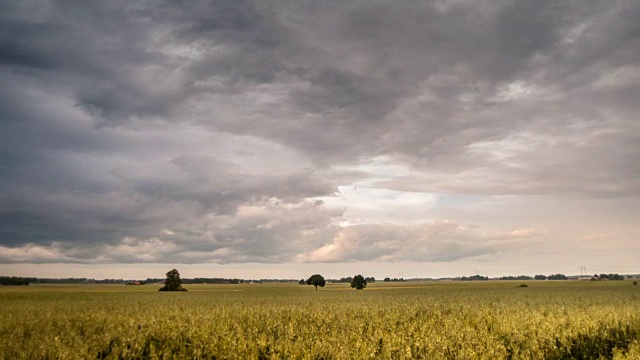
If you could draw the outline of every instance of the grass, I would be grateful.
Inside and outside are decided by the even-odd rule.
[[[159,285],[130,286],[120,285],[34,285],[26,287],[0,287],[0,359],[84,359],[93,358],[116,359],[170,358],[209,359],[415,359],[640,359],[640,289],[629,281],[593,282],[571,281],[530,281],[525,289],[517,286],[523,282],[500,281],[496,282],[436,282],[374,283],[361,292],[351,289],[348,284],[328,284],[316,292],[312,286],[292,284],[186,285],[189,292],[174,293],[158,292]]]

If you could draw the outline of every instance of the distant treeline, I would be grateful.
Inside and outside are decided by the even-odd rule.
[[[88,278],[46,278],[24,277],[16,277],[0,276],[0,285],[18,285],[41,284],[78,284],[82,283],[99,284],[134,284],[157,283],[164,283],[165,279],[163,278],[154,279],[150,278],[141,281],[137,280],[111,279],[105,279],[99,280]],[[183,284],[238,284],[244,282],[244,280],[238,279],[208,278],[196,278],[192,279],[182,279]]]
[[[34,278],[12,277],[0,276],[0,285],[13,285],[18,286],[29,285],[31,282],[35,282],[36,279]]]
[[[0,276],[0,285],[7,285],[22,286],[32,284],[79,284],[83,283],[94,284],[123,284],[136,285],[164,283],[166,278],[150,278],[143,280],[105,279],[98,280],[90,278],[44,278],[28,277]],[[232,284],[255,283],[280,283],[299,282],[295,279],[264,279],[254,280],[238,279],[216,278],[185,278],[181,279],[183,284]],[[443,279],[444,280],[473,281],[500,280],[570,280],[565,274],[553,274],[551,275],[536,275],[532,277],[527,275],[511,276],[504,276],[497,278],[490,278],[486,276],[477,275]],[[624,280],[626,276],[617,274],[596,274],[591,277],[591,280]],[[430,281],[435,279],[427,278],[417,278],[405,280],[404,278],[391,278],[387,277],[382,280],[388,282],[421,281]],[[327,282],[334,283],[351,283],[353,277],[345,277],[338,279],[328,279]],[[366,283],[373,283],[377,280],[373,277],[365,277]],[[626,275],[627,278],[633,278],[636,276],[630,275]]]
[[[530,276],[522,275],[518,275],[520,276],[504,276],[499,278],[499,280],[533,280],[534,278]]]
[[[624,280],[625,277],[621,275],[617,274],[601,274],[599,275],[593,275],[595,276],[591,279],[594,280]]]
[[[459,280],[464,281],[474,281],[485,280],[489,280],[489,278],[485,276],[478,275],[475,275],[467,277],[465,276],[459,278]]]
[[[338,279],[329,279],[328,282],[335,283],[350,283],[353,281],[353,277],[352,277],[348,276],[350,277],[345,277]],[[373,283],[377,280],[373,277],[365,277],[365,281],[368,283]]]
[[[99,280],[84,278],[47,278],[25,277],[16,277],[0,276],[0,285],[18,285],[41,284],[77,284],[81,283],[114,284],[122,284],[126,283],[131,280],[115,279],[109,279]]]
[[[569,277],[563,274],[553,274],[548,276],[544,275],[536,275],[532,277],[527,275],[511,276],[503,276],[499,278],[491,280],[538,280],[569,280]],[[602,274],[598,275],[596,274],[590,280],[624,280],[625,276],[617,274]],[[490,278],[486,276],[476,275],[467,277],[465,276],[459,278],[455,278],[454,280],[467,281],[490,280]],[[628,278],[632,278],[632,276],[627,276]]]
[[[569,278],[563,274],[553,274],[548,276],[542,275],[536,275],[533,277],[525,275],[513,276],[503,276],[499,278],[491,279],[487,276],[475,275],[467,277],[465,276],[459,278],[455,278],[454,280],[467,281],[475,281],[498,280],[521,280],[519,281],[526,280],[568,280]]]

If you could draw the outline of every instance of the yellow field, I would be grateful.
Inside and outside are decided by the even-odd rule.
[[[640,288],[629,281],[590,282],[572,281],[532,281],[524,288],[515,287],[523,282],[495,282],[458,283],[446,282],[372,283],[363,291],[352,290],[347,284],[329,284],[316,292],[312,286],[290,284],[185,285],[189,292],[170,293],[157,291],[160,285],[129,286],[121,285],[33,285],[25,287],[0,287],[0,359],[7,359],[183,358],[198,359],[460,359],[640,359]]]

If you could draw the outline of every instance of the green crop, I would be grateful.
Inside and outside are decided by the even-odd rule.
[[[599,283],[573,281],[555,282],[529,282],[527,287],[518,287],[521,282],[450,283],[436,282],[390,284],[374,283],[362,291],[352,290],[348,284],[329,284],[316,292],[313,287],[291,284],[185,285],[190,292],[157,292],[158,285],[133,286],[115,285],[73,285],[13,287],[0,288],[0,359],[363,359],[640,359],[640,289],[626,281]]]

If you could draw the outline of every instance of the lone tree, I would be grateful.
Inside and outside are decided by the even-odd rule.
[[[317,292],[317,290],[318,286],[323,287],[324,287],[326,282],[325,281],[324,277],[319,274],[315,274],[310,277],[310,278],[306,280],[306,284],[309,285],[314,285]]]
[[[182,282],[178,270],[174,269],[166,273],[167,277],[165,281],[165,286],[159,289],[159,291],[188,291],[182,287]]]
[[[363,276],[358,274],[359,275],[354,276],[352,281],[351,283],[351,287],[356,289],[357,290],[361,290],[365,288],[367,284],[367,283],[364,277]]]

